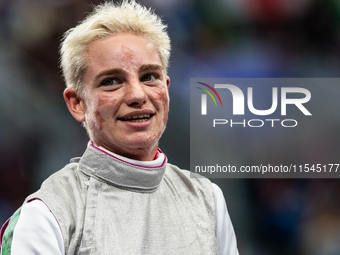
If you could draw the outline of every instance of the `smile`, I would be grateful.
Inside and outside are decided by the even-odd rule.
[[[137,122],[142,122],[146,121],[152,117],[154,115],[150,114],[143,114],[145,115],[131,116],[127,118],[121,118],[120,120],[126,121]]]

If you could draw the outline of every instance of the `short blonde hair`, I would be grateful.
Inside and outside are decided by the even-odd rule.
[[[86,70],[86,51],[88,46],[93,42],[97,40],[121,33],[128,32],[143,36],[150,40],[156,47],[158,51],[164,70],[167,70],[170,53],[170,40],[166,30],[167,26],[162,21],[153,11],[133,1],[124,0],[121,4],[115,4],[111,2],[106,2],[94,8],[93,12],[88,15],[80,24],[66,32],[62,41],[60,53],[61,55],[61,66],[67,87],[73,88],[80,97],[82,93],[83,86],[82,82],[84,74]]]

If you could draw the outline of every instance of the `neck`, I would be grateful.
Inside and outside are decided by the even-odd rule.
[[[140,148],[132,149],[131,151],[127,152],[120,150],[121,151],[117,151],[104,145],[98,144],[91,141],[91,144],[95,146],[103,149],[109,152],[129,159],[141,161],[152,161],[156,158],[158,151],[158,143],[156,146],[155,145],[153,149],[149,150],[145,148]]]

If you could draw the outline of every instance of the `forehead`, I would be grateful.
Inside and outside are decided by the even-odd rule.
[[[157,50],[154,44],[148,39],[142,36],[129,33],[119,33],[121,34],[114,35],[107,38],[97,40],[90,44],[87,50],[87,68],[116,68],[127,63],[127,62],[131,62],[130,64],[138,65],[149,64],[157,64],[162,66],[161,60]]]

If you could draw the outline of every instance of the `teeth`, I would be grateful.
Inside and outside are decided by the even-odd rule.
[[[148,119],[135,119],[130,121],[134,122],[143,122],[147,120]]]
[[[145,119],[148,119],[152,116],[149,114],[143,114],[145,115],[133,116],[129,117],[124,119],[125,121],[132,120],[135,122],[142,122],[147,120]]]

